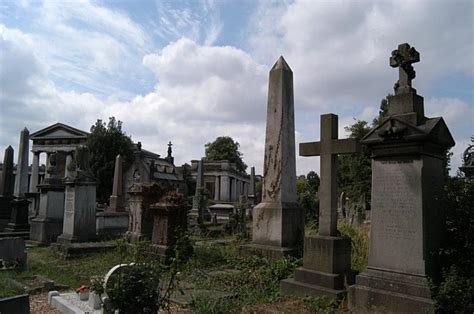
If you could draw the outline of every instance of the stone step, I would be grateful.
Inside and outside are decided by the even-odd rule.
[[[293,279],[285,279],[280,282],[280,290],[283,295],[290,295],[302,297],[312,296],[315,297],[328,297],[334,299],[341,299],[346,296],[347,293],[346,290],[337,290],[306,283],[296,281]]]
[[[10,232],[0,232],[0,238],[13,237],[20,237],[26,240],[28,240],[30,236],[30,235],[29,231],[14,231]]]

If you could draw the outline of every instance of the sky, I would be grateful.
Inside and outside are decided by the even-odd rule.
[[[381,99],[392,92],[399,71],[389,66],[390,52],[406,41],[420,52],[421,61],[415,64],[416,76],[412,84],[425,99],[425,116],[444,118],[456,142],[452,159],[453,175],[461,163],[461,157],[474,131],[474,0],[391,1],[342,1],[296,0],[292,1],[248,0],[196,0],[182,1],[122,0],[108,1],[78,0],[52,1],[0,0],[0,157],[3,161],[4,150],[9,144],[17,151],[20,130],[26,126],[32,133],[57,122],[88,131],[98,118],[107,121],[111,115],[122,121],[124,131],[148,150],[166,156],[167,142],[172,140],[175,163],[179,165],[204,156],[204,145],[221,136],[230,136],[239,142],[244,161],[261,173],[263,164],[268,83],[268,72],[281,54],[293,70],[296,143],[319,140],[320,114],[333,113],[339,115],[339,138],[348,137],[344,128],[359,119],[369,121],[377,116]],[[305,174],[311,170],[319,171],[319,157],[297,157],[297,175]]]

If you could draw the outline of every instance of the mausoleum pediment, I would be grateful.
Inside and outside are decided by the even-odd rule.
[[[72,127],[61,123],[57,123],[50,126],[40,130],[30,135],[30,139],[34,141],[37,140],[66,139],[86,139],[89,133]]]

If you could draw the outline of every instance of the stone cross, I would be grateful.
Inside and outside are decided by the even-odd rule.
[[[390,59],[390,67],[399,67],[399,79],[394,87],[395,94],[399,94],[411,92],[413,90],[411,86],[412,86],[411,81],[415,78],[416,74],[412,65],[412,64],[420,61],[420,56],[414,47],[410,47],[410,45],[406,43],[399,45],[397,50],[392,51]]]
[[[26,127],[20,132],[20,137],[16,175],[15,179],[14,196],[19,197],[25,197],[25,193],[28,192],[28,168],[29,146],[29,132]]]
[[[9,147],[5,149],[4,160],[1,179],[0,184],[0,196],[4,196],[8,197],[13,195],[13,158],[14,160],[13,154],[14,152],[12,146],[7,146]]]
[[[321,178],[319,192],[320,203],[319,224],[319,234],[323,236],[337,236],[337,197],[336,193],[337,189],[337,154],[346,154],[360,152],[361,148],[358,140],[353,138],[343,139],[338,139],[338,116],[334,114],[321,115],[321,141],[317,142],[300,143],[300,156],[320,156],[320,164]]]
[[[167,158],[172,157],[172,145],[173,145],[170,140],[168,144],[167,157],[169,157]]]

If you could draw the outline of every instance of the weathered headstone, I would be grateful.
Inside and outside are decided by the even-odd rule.
[[[174,253],[173,249],[180,235],[184,234],[187,229],[187,210],[186,203],[183,195],[176,192],[171,192],[166,195],[157,203],[150,205],[150,209],[153,214],[154,222],[152,236],[152,242],[158,250],[158,254],[162,257],[163,261],[167,261]]]
[[[119,212],[124,211],[122,200],[122,188],[123,172],[122,174],[123,161],[121,155],[117,155],[115,162],[113,185],[112,195],[110,197],[110,203],[107,209],[108,212]]]
[[[319,235],[305,237],[305,242],[303,262],[303,266],[296,270],[294,279],[286,279],[281,282],[281,291],[285,294],[324,296],[335,298],[340,298],[345,295],[344,285],[345,281],[351,281],[351,239],[338,236],[337,225],[337,155],[360,152],[360,145],[356,139],[338,139],[338,116],[333,114],[326,114],[321,116],[321,142],[300,143],[300,156],[320,156],[320,162],[321,176],[319,192],[320,203],[319,218]]]
[[[29,130],[25,127],[20,134],[20,138],[18,154],[18,161],[15,179],[14,194],[15,199],[11,203],[12,208],[10,221],[5,229],[6,232],[16,232],[21,231],[28,232],[30,227],[28,221],[28,208],[29,202],[25,195],[28,191],[28,167],[29,145]]]
[[[13,172],[13,152],[14,154],[13,147],[9,146],[5,150],[2,174],[0,182],[0,220],[9,221],[11,214],[11,202],[13,198],[14,179]]]
[[[76,162],[76,173],[75,177],[66,179],[65,185],[66,185],[64,210],[63,233],[57,238],[58,243],[85,242],[96,239],[96,192],[97,180],[93,175],[90,169],[89,162],[89,152],[87,146],[78,146],[75,154]]]
[[[447,148],[454,146],[454,141],[442,117],[428,118],[424,116],[423,99],[411,86],[411,80],[416,76],[411,63],[419,61],[419,53],[407,44],[401,44],[392,54],[389,65],[399,67],[400,78],[395,86],[395,95],[388,98],[388,116],[362,139],[362,143],[368,146],[371,152],[372,164],[372,173],[370,254],[367,268],[356,277],[356,285],[350,289],[349,303],[352,310],[356,312],[403,312],[418,313],[435,312],[434,304],[428,284],[428,276],[435,276],[439,273],[437,253],[443,238],[444,219],[441,198],[443,194],[444,164]]]
[[[47,176],[42,183],[38,185],[40,192],[40,197],[38,215],[31,219],[30,239],[43,244],[48,244],[56,241],[57,237],[63,232],[63,225],[65,202],[65,186],[63,181],[60,177],[57,170],[57,164],[56,153],[48,153],[46,172]]]
[[[293,96],[293,73],[284,59],[280,57],[271,70],[269,76],[269,83],[266,132],[262,197],[262,202],[253,208],[253,224],[252,243],[242,247],[242,254],[249,255],[259,252],[272,259],[277,259],[289,254],[298,254],[298,247],[303,240],[304,228],[304,219],[302,210],[297,204],[296,179],[295,147],[294,109]]]
[[[150,205],[159,201],[163,194],[163,189],[156,183],[148,184],[135,182],[130,188],[128,192],[129,196],[129,206],[130,210],[129,215],[129,227],[127,233],[131,240],[151,239],[153,228],[153,215],[150,209]]]
[[[24,240],[19,237],[7,237],[5,238],[0,238],[0,270],[6,269],[17,268],[22,268],[26,267],[27,257],[26,249]]]

